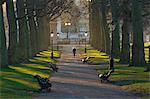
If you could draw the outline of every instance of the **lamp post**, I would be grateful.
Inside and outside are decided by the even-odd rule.
[[[66,26],[70,26],[72,24],[70,22],[66,22],[65,25]],[[68,29],[67,32],[67,40],[69,38],[68,33]]]
[[[113,38],[113,33],[116,27],[116,26],[113,22],[113,20],[110,26],[110,30],[112,34],[111,33],[111,38]],[[111,57],[113,58],[114,57],[113,54],[113,43],[114,43],[113,39],[111,39],[112,43],[111,44]]]
[[[54,58],[53,53],[53,40],[54,34],[55,33],[51,32],[52,44],[52,49],[51,58],[53,59]]]
[[[91,15],[92,9],[92,5],[91,7],[92,3],[92,0],[85,0],[87,1],[88,11],[88,15],[89,19],[88,23],[89,31],[89,35],[90,39],[89,37],[89,42],[93,42],[92,41],[91,35],[92,37],[91,32],[92,23],[91,25],[92,21],[91,23],[92,17],[92,13]]]
[[[58,41],[60,35],[61,34],[57,33],[57,50],[59,50]]]
[[[88,34],[87,33],[86,31],[84,35],[85,35],[85,54],[87,52],[86,45],[86,38]]]

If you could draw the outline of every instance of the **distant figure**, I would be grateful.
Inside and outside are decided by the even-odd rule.
[[[113,70],[114,72],[114,60],[111,56],[110,61],[110,63],[109,70]]]
[[[72,52],[73,50],[73,54],[75,58],[76,52],[76,48],[73,48]]]

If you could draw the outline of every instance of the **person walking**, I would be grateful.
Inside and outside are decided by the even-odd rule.
[[[76,48],[73,48],[72,52],[73,50],[73,55],[75,58],[76,54]]]

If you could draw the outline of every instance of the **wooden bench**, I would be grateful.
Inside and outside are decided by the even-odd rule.
[[[50,82],[48,78],[42,78],[41,76],[37,75],[35,75],[34,78],[36,78],[38,82],[40,87],[39,91],[41,92],[46,91],[46,92],[49,91],[47,92],[51,91],[52,84]]]
[[[54,72],[58,72],[58,69],[56,65],[57,64],[49,63],[48,62],[50,69],[51,67]]]
[[[100,77],[101,83],[105,82],[109,82],[108,78],[110,77],[111,73],[115,72],[113,71],[115,70],[110,70],[107,72],[102,74],[98,74],[99,79]]]
[[[89,60],[90,59],[95,57],[86,57],[80,60],[84,63],[87,63]]]

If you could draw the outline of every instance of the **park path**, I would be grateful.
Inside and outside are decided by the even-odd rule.
[[[57,65],[59,67],[59,71],[57,73],[53,74],[51,78],[50,79],[52,83],[52,92],[48,93],[42,93],[34,97],[33,99],[141,99],[135,96],[130,93],[119,90],[120,89],[116,86],[111,85],[107,84],[101,84],[98,78],[95,70],[96,66],[94,65],[89,65],[80,63],[79,54],[74,58],[72,54],[72,47],[74,46],[78,48],[82,46],[69,45],[65,45],[64,47],[63,45],[63,52],[61,56],[61,60],[60,58],[59,61]]]

